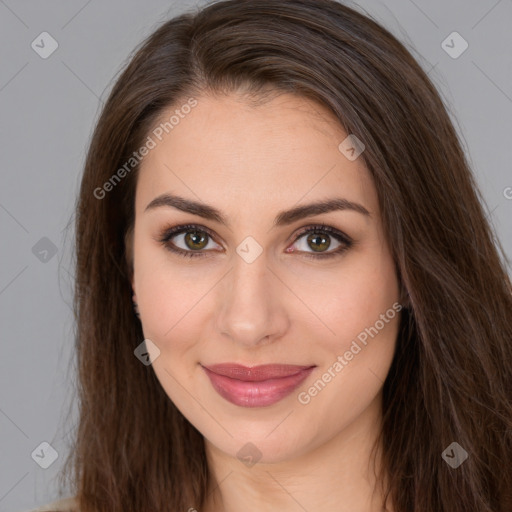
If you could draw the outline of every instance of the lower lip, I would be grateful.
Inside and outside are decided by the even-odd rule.
[[[271,405],[276,403],[290,394],[309,376],[315,367],[308,368],[288,377],[275,378],[262,381],[243,381],[219,375],[203,367],[211,382],[215,390],[224,398],[235,405],[245,407],[262,407]]]

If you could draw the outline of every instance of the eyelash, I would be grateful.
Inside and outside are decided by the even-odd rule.
[[[325,259],[340,255],[353,246],[353,241],[346,235],[332,227],[322,224],[320,225],[311,225],[299,232],[293,243],[295,244],[298,240],[309,233],[326,234],[334,238],[343,245],[332,251],[327,253],[301,253],[305,257],[315,259]],[[208,228],[199,225],[191,224],[181,225],[165,230],[158,240],[168,250],[180,256],[188,258],[203,257],[208,255],[204,252],[188,251],[178,248],[169,242],[173,236],[195,230],[206,233],[211,239],[215,238],[212,233]]]

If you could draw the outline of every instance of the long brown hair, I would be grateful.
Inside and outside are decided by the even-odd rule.
[[[127,243],[134,220],[134,201],[138,164],[115,181],[111,178],[141,147],[164,110],[210,92],[223,93],[244,90],[257,100],[266,91],[293,93],[322,103],[335,114],[344,130],[362,140],[366,148],[362,156],[377,189],[384,227],[396,264],[397,274],[409,304],[402,317],[395,357],[384,385],[382,441],[386,475],[385,496],[396,512],[510,512],[512,508],[512,288],[502,248],[486,218],[483,201],[443,101],[424,71],[396,38],[370,18],[333,0],[226,0],[166,21],[138,48],[113,87],[94,132],[86,160],[76,212],[76,309],[79,418],[75,441],[62,474],[70,481],[82,512],[181,511],[201,507],[212,484],[201,434],[187,421],[164,392],[151,367],[141,364],[132,352],[143,340],[141,325],[132,309],[131,261]],[[442,453],[456,441],[469,456],[456,470],[443,460]]]

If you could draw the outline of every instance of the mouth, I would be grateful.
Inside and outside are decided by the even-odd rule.
[[[271,405],[283,399],[290,394],[309,376],[316,366],[305,366],[278,364],[270,364],[252,367],[248,367],[234,363],[224,363],[215,365],[201,366],[209,378],[213,387],[221,397],[238,406],[247,407],[262,407]]]

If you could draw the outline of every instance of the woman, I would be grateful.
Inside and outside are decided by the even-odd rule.
[[[485,218],[480,196],[452,123],[435,88],[407,50],[389,32],[358,12],[331,0],[227,0],[168,21],[145,41],[116,82],[96,127],[84,170],[76,219],[78,352],[80,420],[65,472],[76,495],[72,508],[84,512],[166,510],[290,510],[427,512],[512,511],[512,368],[511,286],[500,245]]]

